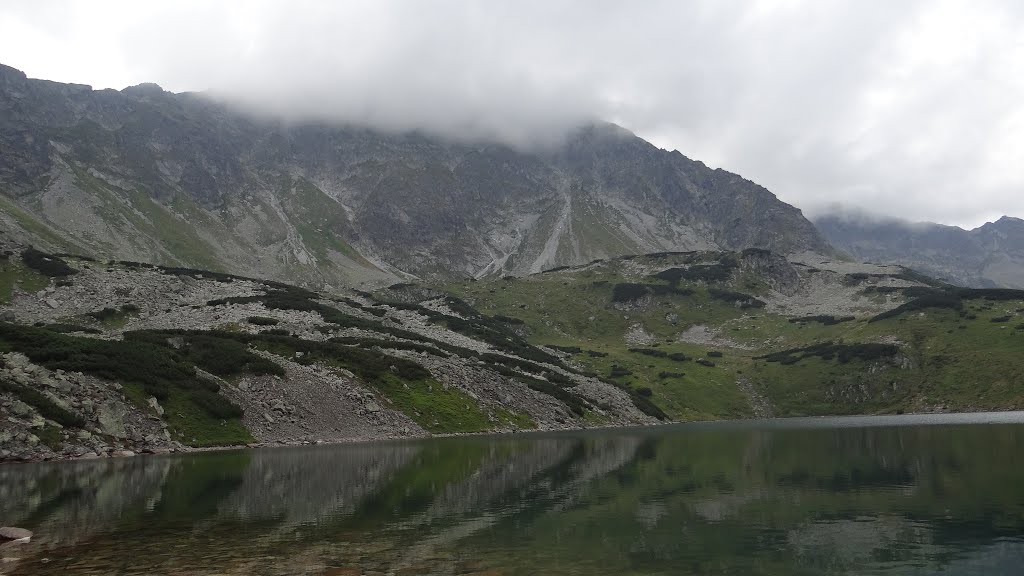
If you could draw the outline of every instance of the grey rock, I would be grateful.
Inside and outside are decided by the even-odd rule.
[[[158,399],[155,397],[150,397],[147,402],[150,407],[156,412],[156,414],[162,417],[164,414],[164,409],[159,403]]]
[[[16,540],[26,538],[30,538],[34,535],[31,531],[21,528],[4,526],[6,527],[0,527],[0,538],[7,540]]]
[[[19,400],[15,400],[11,405],[10,410],[12,414],[18,417],[24,417],[28,416],[33,413],[33,409],[27,404]]]

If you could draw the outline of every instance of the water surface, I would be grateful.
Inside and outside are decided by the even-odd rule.
[[[911,575],[1022,574],[1024,558],[1024,413],[809,419],[662,426],[657,428],[441,439],[412,442],[271,449],[26,465],[0,465],[0,523],[33,529],[35,541],[17,551],[20,561],[0,564],[0,574],[250,574],[254,575],[455,574],[518,574]]]

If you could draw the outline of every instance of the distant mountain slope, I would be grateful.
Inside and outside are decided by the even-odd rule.
[[[868,218],[834,215],[817,218],[814,223],[832,244],[858,258],[873,262],[901,264],[958,284],[967,286],[1024,288],[1024,220],[1007,216],[972,230],[929,223],[913,223],[897,220],[872,220]]]
[[[558,149],[531,154],[496,145],[453,144],[420,134],[386,135],[359,128],[318,125],[288,125],[256,119],[198,94],[169,94],[151,83],[116,91],[30,79],[17,70],[0,65],[0,219],[23,241],[105,257],[201,267],[314,284],[383,284],[407,273],[423,277],[520,274],[612,256],[665,250],[769,248],[780,253],[831,252],[831,248],[801,212],[749,180],[657,148],[614,124],[594,125],[576,132]]]

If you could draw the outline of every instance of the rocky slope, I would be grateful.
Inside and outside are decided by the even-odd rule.
[[[890,219],[883,220],[843,215],[833,215],[816,218],[815,225],[833,245],[860,259],[882,263],[900,264],[920,270],[927,274],[964,286],[1024,288],[1024,220],[1006,216],[972,230],[929,223],[915,223]]]
[[[7,242],[0,258],[0,286],[8,296],[0,301],[0,460],[109,455],[242,443],[302,443],[405,437],[494,430],[547,429],[655,422],[660,412],[630,391],[571,367],[555,354],[528,345],[501,324],[442,294],[426,299],[423,306],[384,302],[367,293],[317,294],[283,284],[203,272],[128,263],[110,263],[42,255]]]
[[[150,84],[114,91],[29,79],[17,70],[0,65],[0,220],[22,240],[52,250],[78,252],[100,257],[196,267],[299,282],[309,285],[386,285],[409,273],[421,277],[521,274],[613,256],[666,250],[767,248],[783,253],[832,250],[802,214],[763,188],[740,177],[655,147],[614,124],[581,128],[556,149],[528,152],[495,145],[447,143],[421,134],[388,135],[351,127],[288,125],[249,117],[227,105],[196,94],[172,94]]]

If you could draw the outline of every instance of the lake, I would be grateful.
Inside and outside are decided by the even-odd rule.
[[[27,527],[37,534],[31,543],[3,553],[21,559],[0,564],[0,574],[141,575],[244,574],[248,575],[465,574],[510,575],[561,574],[858,575],[1010,575],[1024,571],[1024,413],[798,419],[673,425],[650,428],[486,436],[333,446],[294,447],[23,465],[0,465],[0,524]]]

